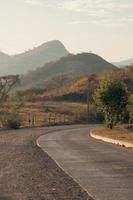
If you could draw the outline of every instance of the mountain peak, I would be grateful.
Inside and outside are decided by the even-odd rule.
[[[64,46],[62,42],[59,40],[52,40],[48,41],[44,43],[43,44],[43,45],[50,44],[63,45]]]
[[[69,54],[69,53],[64,45],[61,41],[57,40],[51,40],[53,41],[49,41],[45,43],[44,43],[38,47],[36,48],[46,48],[44,49],[48,48],[46,49],[53,48],[54,48],[64,52],[65,53]]]
[[[68,55],[69,53],[63,44],[58,40],[52,40],[30,50],[20,54],[12,56],[9,56],[5,54],[0,52],[0,75],[4,75],[12,73],[13,74],[22,74],[28,72],[26,71],[37,69],[35,68],[40,67],[47,63],[47,62],[56,61],[62,57],[64,57]]]

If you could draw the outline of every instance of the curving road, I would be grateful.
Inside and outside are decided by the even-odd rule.
[[[77,128],[80,126],[65,126],[61,127],[51,127],[37,128],[14,130],[8,130],[4,131],[0,130],[0,200],[64,200],[91,200],[92,198],[70,177],[60,169],[52,159],[37,146],[36,141],[38,137],[45,134],[49,134],[53,132],[58,131],[75,128]]]
[[[97,200],[133,200],[133,151],[117,146],[92,139],[89,135],[90,127],[84,126],[85,127],[72,129],[68,130],[56,131],[47,135],[42,136],[38,139],[38,143],[41,148],[51,156],[58,164],[61,167],[70,175],[75,179]]]

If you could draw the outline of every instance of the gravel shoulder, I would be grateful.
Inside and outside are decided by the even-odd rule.
[[[64,129],[68,127],[63,127],[40,128],[32,129],[23,129],[16,131],[0,131],[0,200],[91,200],[87,193],[70,177],[61,170],[51,158],[36,145],[36,141],[38,137],[52,131]]]

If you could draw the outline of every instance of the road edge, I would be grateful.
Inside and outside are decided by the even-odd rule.
[[[128,142],[120,141],[122,140],[117,140],[105,137],[101,136],[98,135],[93,132],[93,130],[90,131],[90,136],[95,139],[104,141],[105,142],[118,145],[128,148],[133,148],[133,144],[132,144]]]
[[[86,190],[88,189],[86,189],[74,178],[67,172],[63,169],[59,163],[54,159],[52,157],[47,151],[43,149],[39,143],[39,141],[41,138],[42,137],[46,135],[43,135],[39,137],[36,141],[37,146],[40,148],[41,148],[41,150],[47,154],[56,164],[66,175],[70,177],[73,181],[79,185],[79,187],[83,189],[87,194],[89,198],[89,199],[86,200],[95,200],[93,196]]]

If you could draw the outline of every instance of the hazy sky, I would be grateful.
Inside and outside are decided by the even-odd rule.
[[[0,51],[4,51],[5,53],[14,54],[24,51],[39,45],[47,41],[55,39],[62,41],[69,51],[75,53],[80,52],[91,51],[98,54],[111,61],[115,61],[133,57],[133,0],[0,0]]]

